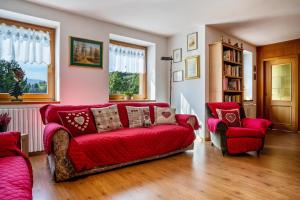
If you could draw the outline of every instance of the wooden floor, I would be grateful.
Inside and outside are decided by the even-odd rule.
[[[295,200],[300,199],[300,133],[286,133],[273,131],[267,135],[265,149],[259,158],[254,155],[227,156],[223,157],[220,152],[210,146],[210,142],[202,143],[197,141],[194,150],[163,159],[132,166],[82,178],[71,182],[55,183],[51,180],[46,163],[46,159],[45,155],[31,157],[34,171],[34,182],[33,193],[34,199],[45,200],[52,200],[56,199],[61,200],[68,199],[72,200],[83,199],[117,199],[140,200],[171,199],[169,200],[181,199],[196,200],[205,199],[211,199],[215,200],[222,199],[251,199],[256,200],[261,199],[266,200],[289,199]]]

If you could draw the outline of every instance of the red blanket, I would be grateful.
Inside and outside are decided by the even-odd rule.
[[[68,155],[77,172],[84,170],[91,169],[95,167],[123,163],[163,154],[174,151],[178,149],[184,148],[192,144],[195,138],[195,135],[192,128],[175,125],[161,125],[148,128],[126,128],[121,130],[111,131],[107,133],[99,133],[76,137],[71,139],[68,151]]]
[[[19,149],[20,143],[20,133],[16,132],[9,132],[5,133],[1,133],[0,136],[0,200],[12,200],[10,199],[18,200],[26,200],[32,199],[32,187],[33,183],[32,174],[32,168],[27,156],[22,153]]]

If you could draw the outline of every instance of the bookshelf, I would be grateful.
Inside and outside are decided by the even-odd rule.
[[[244,97],[244,85],[243,62],[243,49],[223,42],[217,42],[209,45],[209,63],[210,61],[209,72],[210,79],[209,88],[210,89],[209,100],[211,102],[236,102],[242,104]]]

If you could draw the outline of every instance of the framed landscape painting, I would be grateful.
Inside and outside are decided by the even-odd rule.
[[[102,68],[103,66],[103,42],[73,37],[71,37],[70,40],[70,65],[77,66],[82,66],[97,67]]]
[[[200,57],[199,55],[197,56],[193,56],[186,58],[185,63],[185,79],[187,80],[191,79],[195,79],[200,78]]]

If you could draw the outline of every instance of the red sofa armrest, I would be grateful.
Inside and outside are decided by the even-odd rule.
[[[45,125],[43,139],[44,146],[45,152],[49,154],[52,153],[52,141],[53,137],[59,130],[63,130],[66,131],[71,137],[70,131],[65,127],[59,124],[55,123],[49,123]]]
[[[218,127],[222,125],[222,126],[227,128],[227,124],[222,120],[217,118],[208,118],[207,121],[207,126],[209,131],[212,132],[216,132],[218,128]]]
[[[176,116],[175,114],[176,120],[179,125],[194,129],[194,130],[198,130],[200,127],[199,123],[196,116],[195,115],[187,114],[176,114]]]
[[[3,132],[5,133],[0,133],[0,157],[2,157],[18,155],[19,154],[15,151],[20,151],[21,144],[20,141],[21,136],[20,132]]]
[[[242,120],[242,127],[249,128],[259,129],[263,129],[265,132],[272,124],[272,122],[270,120],[258,118],[245,118],[243,119]]]

